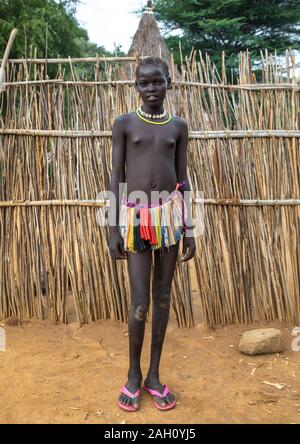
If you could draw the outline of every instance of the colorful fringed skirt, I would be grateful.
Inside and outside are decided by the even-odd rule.
[[[186,216],[186,205],[183,196],[179,190],[185,182],[177,183],[175,190],[169,194],[168,198],[160,201],[159,205],[150,205],[130,202],[123,198],[120,208],[119,223],[120,232],[124,242],[124,250],[131,253],[137,253],[148,249],[155,250],[162,250],[176,244],[180,240],[185,228]]]

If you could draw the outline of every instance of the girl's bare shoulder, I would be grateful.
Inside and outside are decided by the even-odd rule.
[[[116,116],[114,120],[114,125],[120,126],[118,125],[128,124],[135,116],[135,112],[129,112],[131,113],[126,113]]]
[[[185,119],[181,117],[174,114],[173,116],[173,120],[176,125],[177,126],[179,130],[187,130],[188,126],[188,125]]]
[[[185,118],[179,116],[175,114],[173,114],[173,117],[172,115],[174,121],[177,123],[184,125],[184,124],[187,125],[187,123],[185,119]]]
[[[130,121],[131,123],[134,118],[134,113],[126,113],[122,114],[119,114],[121,115],[115,117],[112,130],[114,132],[113,133],[117,131],[118,132],[124,132],[126,133],[129,127]]]

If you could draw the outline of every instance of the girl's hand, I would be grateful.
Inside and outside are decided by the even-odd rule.
[[[183,245],[181,262],[184,262],[189,260],[194,257],[196,249],[196,246],[194,237],[192,233],[187,237],[186,234],[188,233],[185,233],[183,240]]]
[[[117,232],[110,232],[109,239],[109,247],[110,253],[113,259],[117,260],[118,259],[127,259],[127,255],[124,249],[124,241],[119,231],[115,231]]]

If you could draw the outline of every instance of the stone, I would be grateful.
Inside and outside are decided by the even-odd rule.
[[[80,357],[79,353],[78,353],[75,351],[66,350],[62,353],[63,357],[67,358],[71,358],[76,359]]]
[[[262,329],[256,329],[248,331],[243,333],[242,337],[239,343],[239,351],[245,354],[249,355],[266,354],[280,352],[283,350],[283,340],[282,335],[280,330],[272,328],[266,328]]]
[[[70,357],[76,359],[80,357],[79,353],[73,351],[73,352],[70,353]]]

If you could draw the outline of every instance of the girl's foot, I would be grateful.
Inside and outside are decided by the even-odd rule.
[[[157,380],[152,380],[147,378],[144,382],[144,389],[153,396],[154,403],[157,408],[161,410],[168,410],[176,406],[176,402],[175,397],[168,389],[167,385],[163,385]]]
[[[138,379],[129,379],[126,385],[125,385],[120,389],[121,393],[118,400],[118,404],[121,409],[129,411],[135,411],[139,409],[140,393],[141,379],[137,380]]]

